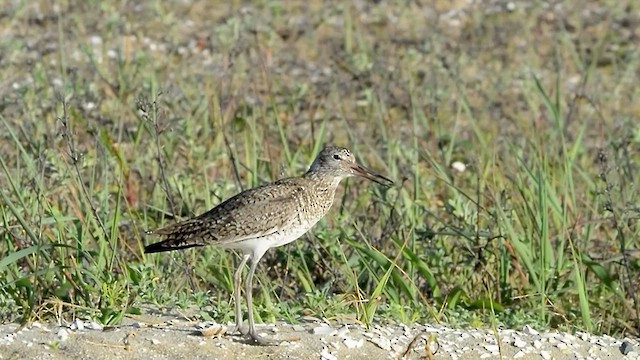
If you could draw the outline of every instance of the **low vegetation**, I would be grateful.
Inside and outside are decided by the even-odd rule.
[[[351,148],[360,161],[397,181],[390,190],[355,178],[344,183],[329,216],[298,242],[271,251],[260,264],[254,299],[258,321],[295,320],[303,315],[364,321],[441,322],[464,326],[534,326],[620,335],[640,333],[640,214],[638,192],[640,133],[639,3],[631,1],[497,2],[353,2],[349,3],[316,1],[289,3],[265,0],[256,3],[146,2],[93,1],[51,5],[47,2],[17,2],[0,14],[4,37],[0,41],[0,137],[0,317],[3,321],[87,317],[112,325],[144,304],[199,306],[201,318],[225,322],[234,318],[230,296],[236,255],[213,247],[145,257],[142,246],[156,240],[144,232],[198,214],[243,189],[304,171],[323,144],[333,143]]]

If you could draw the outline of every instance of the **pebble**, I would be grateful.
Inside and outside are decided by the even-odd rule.
[[[400,325],[403,330],[403,334],[408,337],[409,336],[411,335],[411,328],[405,324],[401,323]]]
[[[373,330],[373,332],[379,335],[388,337],[391,336],[391,331],[389,328],[383,327],[376,325]]]
[[[498,345],[489,344],[485,344],[484,347],[486,350],[492,353],[499,353],[499,349],[500,350]]]
[[[58,339],[63,342],[67,340],[69,336],[69,332],[66,329],[62,328],[57,332]]]
[[[577,340],[577,338],[571,334],[567,333],[565,335],[564,333],[563,339],[562,341],[566,343],[575,343]]]
[[[293,325],[292,328],[294,331],[299,332],[304,332],[306,330],[304,326],[298,325]]]
[[[391,343],[391,347],[394,352],[398,352],[402,351],[405,347],[405,345],[392,340]]]
[[[344,336],[349,332],[349,329],[347,325],[346,324],[344,325],[336,331],[336,335],[339,336],[343,337]]]
[[[457,350],[459,350],[457,347],[457,342],[452,342],[445,339],[442,339],[438,341],[436,346],[432,341],[430,344],[430,348],[433,347],[438,349],[446,353],[453,353]],[[420,344],[426,343],[426,339],[424,337],[420,343],[422,343]]]
[[[328,326],[321,326],[313,328],[312,333],[315,335],[332,336],[336,334],[337,330]]]
[[[11,343],[15,340],[16,334],[14,333],[10,333],[8,334],[7,334],[0,339],[0,344],[7,345]]]
[[[349,337],[345,337],[343,341],[344,345],[349,349],[361,348],[364,344],[364,339],[355,340],[355,339]]]
[[[551,359],[551,355],[548,351],[544,350],[543,349],[540,353],[541,357],[546,360],[550,360]]]
[[[526,342],[521,339],[517,338],[513,343],[513,347],[514,346],[518,348],[524,348],[527,344],[527,342]]]
[[[322,360],[337,360],[337,357],[329,352],[328,347],[324,346],[323,346],[320,356]]]
[[[529,325],[525,325],[523,328],[523,332],[530,335],[538,335],[541,334],[530,326]]]
[[[92,330],[97,330],[102,331],[104,328],[104,326],[94,321],[90,321],[92,322],[85,323],[85,327]]]
[[[70,329],[73,330],[77,330],[81,331],[85,329],[84,323],[83,321],[79,319],[75,319],[70,326]]]
[[[379,337],[377,338],[369,339],[369,341],[384,350],[389,351],[391,350],[391,345],[390,340],[386,338]]]
[[[626,340],[622,342],[619,348],[620,352],[624,355],[628,355],[632,350],[633,352],[633,346]]]

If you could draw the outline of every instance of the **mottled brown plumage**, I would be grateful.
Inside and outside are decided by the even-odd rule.
[[[192,219],[154,231],[154,233],[166,236],[166,240],[148,247],[146,252],[165,251],[205,245],[215,245],[232,248],[248,238],[265,237],[285,228],[304,226],[320,219],[330,208],[335,190],[330,183],[318,184],[311,178],[304,176],[283,179],[245,191],[227,200],[205,213]],[[312,187],[316,191],[309,191]]]
[[[345,148],[330,146],[320,152],[307,172],[302,176],[283,179],[242,192],[227,200],[205,213],[189,220],[149,232],[164,236],[165,240],[145,247],[145,252],[150,253],[182,249],[197,246],[214,245],[226,248],[242,250],[243,254],[242,260],[234,275],[234,287],[236,326],[231,332],[247,333],[260,345],[271,345],[278,342],[265,339],[257,335],[254,325],[252,308],[251,285],[252,278],[259,260],[269,248],[283,245],[295,240],[304,234],[326,214],[332,205],[336,189],[342,179],[349,176],[359,175],[384,185],[391,185],[390,180],[359,165],[349,150]],[[239,302],[240,280],[242,269],[251,258],[250,270],[245,281],[245,295],[247,300],[249,327],[248,332],[242,331],[242,319]]]

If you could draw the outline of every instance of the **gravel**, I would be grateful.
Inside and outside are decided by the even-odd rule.
[[[243,337],[222,335],[227,325],[188,321],[175,312],[156,315],[149,313],[132,319],[126,318],[122,325],[115,327],[104,327],[94,321],[77,319],[69,323],[57,324],[36,322],[24,327],[13,324],[0,324],[0,359],[68,359],[72,358],[95,359],[194,359],[215,358],[219,359],[252,358],[286,359],[297,358],[330,360],[337,359],[414,359],[494,359],[498,358],[513,359],[640,359],[640,344],[638,339],[626,338],[622,339],[579,332],[572,334],[553,331],[538,331],[527,325],[522,330],[508,329],[458,329],[442,325],[424,324],[375,325],[368,329],[358,324],[330,324],[320,321],[293,325],[284,323],[261,325],[258,330],[265,336],[289,340],[278,347],[261,347],[252,345]]]

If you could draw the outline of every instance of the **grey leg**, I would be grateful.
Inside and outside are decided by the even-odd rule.
[[[241,277],[242,271],[245,265],[251,256],[251,254],[243,254],[242,259],[237,269],[234,273],[233,296],[235,303],[235,312],[236,324],[233,328],[228,330],[226,334],[234,334],[239,331],[243,335],[247,335],[247,329],[242,328],[243,323],[240,303],[241,301],[240,291],[241,291],[240,284],[241,286]]]
[[[256,333],[253,315],[252,296],[252,279],[258,263],[263,254],[253,254],[248,274],[245,280],[245,293],[248,309],[249,336],[259,345],[270,346],[278,345],[283,341],[272,339],[267,339],[260,336]]]

